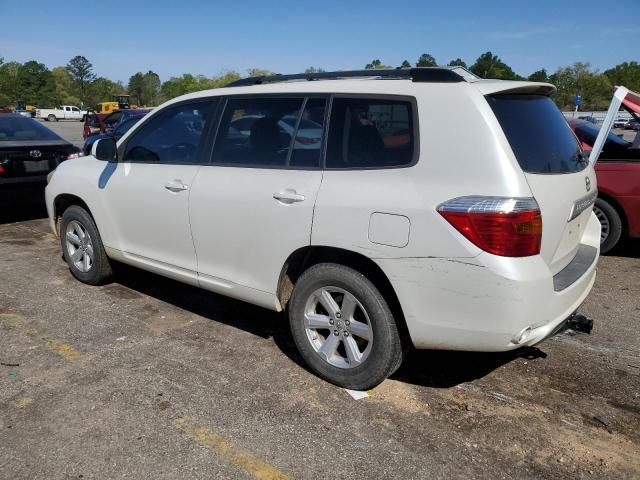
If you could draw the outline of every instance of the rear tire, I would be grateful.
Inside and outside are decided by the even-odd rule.
[[[601,253],[607,253],[614,249],[618,244],[622,234],[623,226],[621,217],[615,208],[609,203],[601,198],[597,198],[594,207],[594,212],[601,224]]]
[[[322,378],[341,387],[359,390],[367,390],[373,388],[397,370],[402,363],[403,351],[400,335],[392,313],[385,299],[375,285],[359,272],[343,265],[327,263],[312,266],[302,274],[295,285],[289,308],[289,319],[293,338],[300,353],[308,366]]]
[[[61,220],[60,237],[64,257],[73,276],[82,282],[91,285],[100,285],[107,282],[111,277],[113,272],[96,225],[88,212],[81,207],[74,205],[65,210]]]
[[[57,117],[55,115],[51,114],[47,117],[48,122],[49,121],[50,121],[54,122],[57,121]]]

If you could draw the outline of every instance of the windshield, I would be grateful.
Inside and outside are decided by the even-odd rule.
[[[61,138],[52,131],[35,120],[21,116],[12,116],[0,116],[0,142],[5,141],[40,141],[61,140]]]
[[[497,118],[522,169],[529,173],[571,173],[583,170],[588,164],[587,160],[583,158],[579,145],[564,117],[560,111],[549,97],[538,95],[512,94],[514,95],[496,95],[488,96],[487,100]]]

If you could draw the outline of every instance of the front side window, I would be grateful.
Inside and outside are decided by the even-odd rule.
[[[206,127],[210,119],[212,111],[212,101],[183,104],[165,109],[159,112],[136,132],[127,144],[123,159],[123,161],[180,164],[197,163],[200,144]]]
[[[72,111],[77,112],[79,112],[79,109],[76,107],[72,107]]]
[[[413,110],[411,102],[403,100],[392,100],[372,98],[350,98],[338,97],[333,100],[329,130],[326,163],[326,168],[382,168],[408,166],[413,163],[415,147]]]
[[[217,136],[212,159],[212,163],[239,166],[272,167],[285,167],[289,159],[290,148],[304,98],[233,98],[229,99],[224,111]]]

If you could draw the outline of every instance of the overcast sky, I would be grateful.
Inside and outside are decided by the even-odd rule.
[[[281,0],[206,1],[184,0],[94,1],[0,0],[0,57],[21,62],[34,59],[53,67],[64,64],[75,55],[83,55],[91,61],[97,74],[126,82],[134,72],[153,70],[164,80],[185,73],[216,75],[225,70],[236,70],[243,74],[251,67],[262,68],[281,73],[297,73],[312,65],[329,70],[362,68],[375,57],[392,66],[398,66],[406,58],[413,64],[421,53],[431,53],[442,65],[459,56],[470,65],[484,51],[490,50],[523,76],[543,67],[550,71],[577,61],[586,61],[603,70],[623,61],[640,61],[640,0],[592,1],[490,1],[382,1],[316,0],[312,2]]]

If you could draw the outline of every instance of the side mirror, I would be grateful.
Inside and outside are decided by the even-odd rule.
[[[102,138],[95,141],[92,146],[91,153],[94,157],[100,160],[111,162],[117,162],[117,148],[115,139],[111,138]]]

